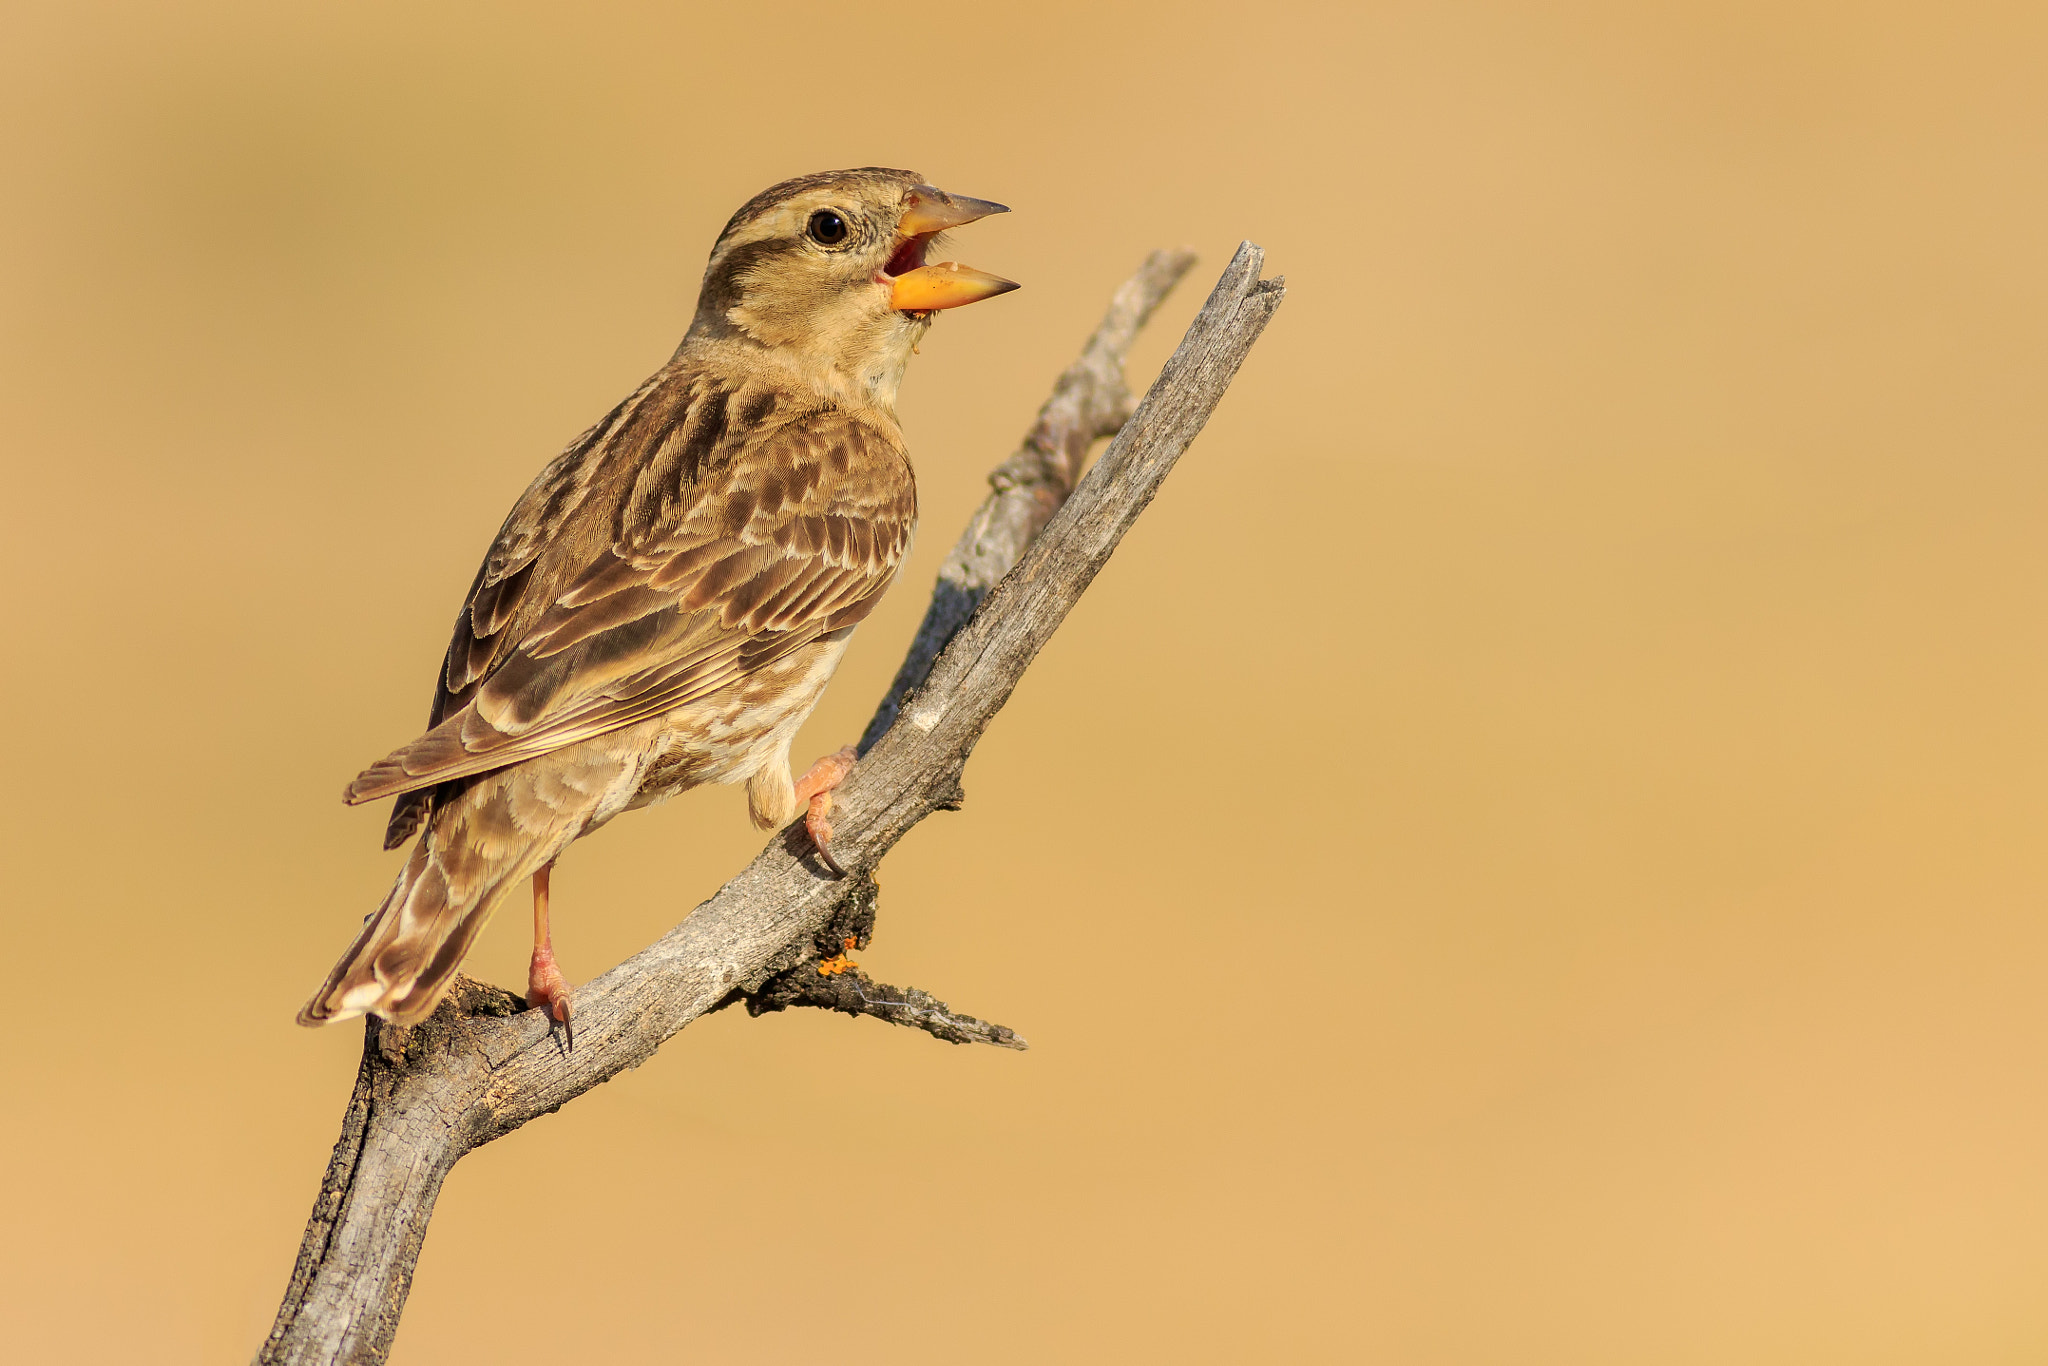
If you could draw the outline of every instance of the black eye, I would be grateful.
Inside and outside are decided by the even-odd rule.
[[[849,232],[848,222],[838,211],[822,208],[811,216],[808,223],[808,233],[813,240],[823,245],[836,245],[845,240]]]

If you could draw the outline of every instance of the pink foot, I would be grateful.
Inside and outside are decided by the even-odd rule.
[[[537,946],[532,956],[526,1000],[529,1008],[545,1008],[555,1022],[567,1024],[572,1014],[570,990],[556,963],[551,947]]]
[[[794,785],[797,801],[807,806],[805,821],[806,829],[822,861],[837,876],[845,876],[845,870],[832,858],[829,848],[833,833],[828,817],[832,807],[832,791],[850,775],[856,765],[856,753],[853,747],[847,746],[816,761]]]

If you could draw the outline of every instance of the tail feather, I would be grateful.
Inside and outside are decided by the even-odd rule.
[[[595,744],[570,754],[485,775],[434,807],[427,829],[415,845],[389,894],[297,1018],[310,1027],[374,1013],[397,1024],[413,1024],[429,1015],[448,988],[470,946],[504,898],[557,857],[612,797],[630,788],[638,768],[626,757]]]
[[[299,1024],[311,1026],[339,1022],[372,1012],[399,1024],[413,1024],[429,1015],[450,984],[465,954],[500,902],[540,865],[527,870],[522,859],[471,897],[453,897],[448,879],[431,849],[431,838],[423,838],[415,847],[391,892],[298,1016]]]

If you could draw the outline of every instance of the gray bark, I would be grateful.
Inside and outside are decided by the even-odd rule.
[[[991,492],[977,510],[940,569],[931,602],[898,674],[857,746],[864,756],[894,723],[903,700],[922,685],[941,651],[972,615],[985,595],[1016,563],[1025,548],[1069,497],[1090,445],[1098,438],[1115,436],[1132,413],[1132,400],[1123,375],[1128,350],[1156,307],[1195,263],[1194,253],[1184,250],[1153,252],[1137,272],[1117,290],[1106,315],[1075,361],[1060,377],[1020,448],[990,473]]]
[[[461,978],[433,1017],[410,1029],[369,1021],[358,1079],[277,1320],[256,1361],[305,1365],[383,1362],[393,1340],[440,1184],[461,1156],[646,1060],[661,1044],[706,1012],[741,1001],[757,1014],[797,1003],[872,1015],[953,1040],[1023,1046],[1011,1031],[951,1012],[933,997],[818,968],[847,938],[862,944],[873,920],[873,869],[902,835],[929,813],[961,804],[960,774],[979,736],[1205,422],[1284,295],[1283,280],[1260,281],[1261,251],[1244,242],[1144,400],[1126,422],[1122,361],[1139,326],[1193,260],[1185,253],[1156,253],[1122,290],[1079,361],[1062,377],[1023,448],[992,475],[993,492],[948,561],[933,603],[948,593],[974,598],[950,629],[924,631],[863,744],[864,759],[835,795],[833,854],[848,876],[831,877],[796,822],[728,884],[654,944],[576,991],[574,1048],[512,993]],[[1073,477],[1093,439],[1114,429],[1117,437],[1076,488]]]

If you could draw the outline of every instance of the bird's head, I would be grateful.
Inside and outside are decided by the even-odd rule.
[[[978,301],[1019,287],[1011,281],[952,263],[927,265],[926,255],[940,232],[1007,209],[1001,204],[944,193],[911,171],[866,168],[809,175],[783,182],[754,197],[732,217],[713,248],[693,322],[683,346],[743,349],[766,363],[789,365],[811,382],[830,388],[847,386],[890,409],[911,351],[930,325],[933,312]]]

